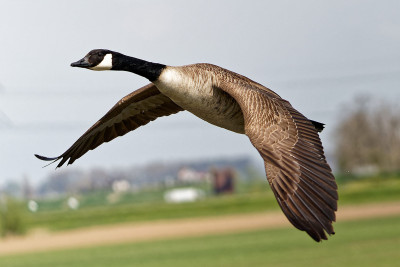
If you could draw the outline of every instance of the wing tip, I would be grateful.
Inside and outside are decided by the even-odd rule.
[[[320,229],[318,230],[322,232],[319,232],[314,229],[306,229],[302,230],[305,231],[314,241],[318,242],[322,242],[322,240],[328,240],[328,238],[329,237],[336,234],[335,233],[334,231],[330,232],[326,231],[326,229]],[[328,234],[328,236],[327,235],[325,234]]]
[[[319,218],[315,213],[315,209],[314,211],[309,208],[309,206],[306,206],[307,209],[303,209],[290,198],[292,205],[290,205],[286,202],[282,202],[278,197],[277,199],[279,204],[283,212],[287,218],[292,224],[293,226],[302,231],[305,231],[314,241],[319,242],[323,240],[328,240],[328,237],[335,234],[335,232],[332,224],[335,220],[335,215],[334,210],[332,215],[327,217],[323,217]],[[275,188],[271,187],[274,192]],[[303,199],[298,196],[301,201]]]
[[[61,159],[62,156],[56,157],[47,157],[36,154],[34,154],[35,157],[41,160],[46,161],[51,161],[50,163],[44,166],[43,167],[43,168],[48,166],[54,163],[60,159]],[[61,166],[57,166],[56,168],[57,168]]]
[[[328,223],[331,225],[327,228],[322,226],[315,222],[309,221],[308,221],[303,224],[301,228],[295,227],[302,231],[305,231],[313,240],[317,242],[321,242],[323,240],[328,240],[328,237],[335,235],[335,232],[332,225],[332,221]]]
[[[61,157],[47,157],[36,154],[34,154],[35,157],[41,160],[46,161],[52,161],[57,160]]]

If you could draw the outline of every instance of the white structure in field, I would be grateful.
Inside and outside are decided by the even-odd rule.
[[[165,201],[171,203],[172,203],[193,202],[200,199],[204,196],[204,191],[199,189],[189,187],[187,188],[183,188],[173,189],[166,192],[165,191],[164,197]]]
[[[28,209],[32,212],[37,212],[39,208],[39,206],[37,202],[33,200],[29,200],[28,205]]]
[[[67,203],[70,209],[77,210],[79,207],[79,203],[78,199],[77,199],[74,197],[69,197],[67,201]]]
[[[118,181],[114,181],[112,185],[112,188],[115,193],[120,193],[127,192],[130,188],[131,187],[129,182],[126,180],[116,180]]]

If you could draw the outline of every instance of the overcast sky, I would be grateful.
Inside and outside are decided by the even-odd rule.
[[[148,83],[146,79],[129,73],[115,72],[96,72],[69,67],[70,63],[79,59],[93,48],[106,48],[151,61],[171,65],[182,65],[203,62],[212,63],[242,74],[273,89],[307,117],[328,124],[321,136],[328,154],[333,150],[333,130],[345,109],[357,95],[366,94],[390,101],[400,101],[400,1],[215,1],[73,1],[10,1],[0,0],[0,184],[7,179],[20,180],[25,174],[34,185],[55,170],[53,166],[42,168],[44,163],[33,157],[34,153],[57,157],[123,96]],[[89,168],[95,166],[115,167],[161,160],[208,158],[224,156],[249,155],[261,162],[256,151],[245,136],[235,134],[208,124],[186,112],[160,119],[88,153],[68,168]]]

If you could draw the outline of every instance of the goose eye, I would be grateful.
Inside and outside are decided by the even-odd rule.
[[[99,52],[98,53],[97,55],[100,57],[103,56],[103,53]]]

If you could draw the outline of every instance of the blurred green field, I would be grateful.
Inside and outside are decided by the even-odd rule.
[[[163,199],[164,189],[160,189],[137,193],[129,193],[118,196],[117,201],[109,202],[111,192],[97,192],[83,196],[78,196],[82,207],[77,210],[69,210],[66,205],[66,198],[50,201],[39,201],[40,211],[36,213],[24,212],[24,219],[27,229],[40,228],[46,228],[52,230],[59,230],[77,228],[86,226],[110,224],[125,222],[132,222],[162,219],[168,219],[235,214],[253,212],[260,212],[279,209],[272,192],[266,182],[257,182],[259,183],[238,184],[236,194],[221,196],[213,196],[208,190],[207,197],[200,201],[191,203],[173,204],[165,203]],[[388,174],[365,177],[353,177],[341,176],[337,177],[339,186],[339,205],[368,203],[400,200],[400,174]],[[203,184],[200,188],[206,189],[211,187]]]
[[[162,241],[137,243],[68,250],[37,253],[0,257],[0,266],[14,267],[23,266],[39,267],[54,266],[149,266],[279,266],[308,266],[312,265],[321,266],[399,266],[400,260],[400,216],[396,217],[337,223],[335,227],[338,234],[321,243],[314,242],[304,233],[292,228],[257,231],[225,235],[221,235]]]

